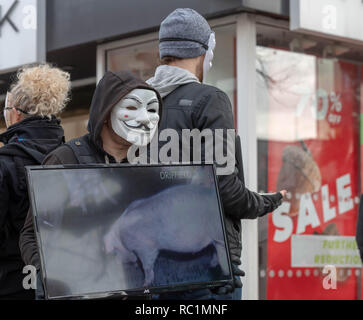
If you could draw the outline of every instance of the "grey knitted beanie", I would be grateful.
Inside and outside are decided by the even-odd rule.
[[[167,57],[167,56],[179,58],[192,58],[202,56],[207,52],[209,39],[212,31],[207,21],[193,9],[186,8],[184,9],[177,9],[168,16],[162,23],[160,28],[159,39],[160,43],[159,48],[161,58]]]

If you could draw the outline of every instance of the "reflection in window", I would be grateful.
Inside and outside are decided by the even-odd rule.
[[[156,38],[155,40],[150,41],[134,45],[129,47],[125,47],[114,49],[107,51],[107,70],[115,72],[120,71],[128,71],[132,72],[142,79],[146,80],[150,78],[154,75],[155,70],[159,64],[158,42]]]
[[[224,26],[214,28],[216,35],[216,40],[217,44],[214,56],[213,66],[207,76],[206,83],[217,87],[225,92],[230,98],[232,105],[235,105],[235,28],[235,24]],[[132,72],[144,80],[151,78],[154,74],[156,69],[160,64],[157,35],[154,40],[137,44],[131,46],[118,48],[107,51],[107,70],[115,72],[124,70]]]
[[[310,55],[263,47],[257,47],[257,117],[259,190],[263,191],[288,190],[288,198],[280,208],[260,222],[260,284],[261,298],[272,299],[358,299],[357,284],[360,280],[355,274],[355,270],[360,267],[360,260],[354,247],[354,240],[359,199],[359,102],[357,98],[361,79],[361,65],[346,62],[336,59],[325,59]],[[327,265],[336,265],[338,290],[330,291],[323,287],[323,268]],[[336,246],[330,244],[342,243]]]

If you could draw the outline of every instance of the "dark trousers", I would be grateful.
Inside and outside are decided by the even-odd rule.
[[[236,288],[233,293],[224,294],[222,295],[214,293],[209,289],[203,289],[184,291],[183,292],[169,293],[157,295],[153,295],[153,300],[242,300],[242,288]]]

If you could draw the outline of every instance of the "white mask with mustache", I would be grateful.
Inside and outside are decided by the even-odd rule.
[[[112,128],[117,135],[129,142],[139,147],[148,145],[154,136],[158,128],[158,124],[160,119],[159,114],[159,101],[155,91],[144,89],[135,89],[125,96],[113,109],[111,113],[111,120]]]

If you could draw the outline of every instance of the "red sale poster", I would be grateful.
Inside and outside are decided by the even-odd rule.
[[[303,59],[299,59],[289,66],[287,62],[281,64],[271,63],[265,67],[270,75],[280,75],[281,83],[277,80],[269,89],[268,156],[268,190],[288,189],[288,198],[279,209],[269,216],[268,227],[266,285],[267,283],[267,299],[357,299],[359,294],[360,270],[360,261],[356,254],[354,239],[360,192],[359,187],[360,119],[360,106],[357,97],[360,81],[359,67],[349,63],[311,57]],[[334,270],[324,269],[331,265]]]

